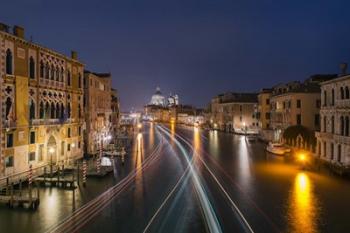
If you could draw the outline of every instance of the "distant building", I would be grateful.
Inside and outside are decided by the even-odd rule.
[[[227,132],[246,133],[257,133],[258,127],[258,121],[257,117],[258,103],[257,94],[253,93],[230,93],[221,94],[215,97],[211,101],[211,114],[210,123],[212,128],[223,130]]]
[[[259,133],[262,139],[266,140],[267,141],[272,141],[273,139],[273,132],[271,129],[271,107],[270,102],[272,93],[272,89],[270,89],[264,88],[266,89],[262,89],[258,95],[258,112],[257,116],[259,121]]]
[[[156,92],[153,94],[150,102],[149,105],[160,106],[161,106],[165,107],[166,105],[166,101],[165,97],[162,94],[159,87],[157,87]]]
[[[111,135],[112,125],[112,106],[111,102],[112,98],[111,87],[111,73],[95,73],[88,71],[84,71],[85,87],[84,91],[85,103],[85,116],[86,128],[85,135],[86,153],[90,154],[94,154],[98,152],[101,143],[107,143],[106,138]]]
[[[340,77],[321,83],[321,96],[322,102],[320,116],[321,128],[319,132],[316,132],[317,142],[317,156],[321,159],[339,167],[350,167],[350,91],[350,75],[343,74]]]

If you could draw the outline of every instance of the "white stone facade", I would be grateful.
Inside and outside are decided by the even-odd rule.
[[[350,118],[350,75],[347,75],[322,83],[321,88],[322,105],[320,113],[321,119],[321,131],[316,133],[317,141],[317,156],[323,160],[332,163],[336,163],[343,166],[350,166],[350,124],[349,126]]]

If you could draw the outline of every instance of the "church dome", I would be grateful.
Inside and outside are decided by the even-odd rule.
[[[153,94],[151,100],[150,105],[165,106],[165,98],[162,94],[159,87],[158,88],[157,86],[156,91],[154,95]]]

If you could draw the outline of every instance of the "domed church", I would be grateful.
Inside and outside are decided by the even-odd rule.
[[[156,90],[155,94],[153,94],[150,102],[149,105],[164,106],[166,106],[166,100],[164,96],[162,94],[159,87],[157,87]]]

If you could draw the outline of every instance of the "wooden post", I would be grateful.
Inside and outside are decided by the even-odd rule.
[[[79,175],[80,171],[79,162],[77,162],[77,173],[76,171],[77,179],[77,183],[79,187],[80,185],[80,179]],[[74,173],[73,174],[74,176]]]
[[[6,181],[6,195],[9,195],[9,179],[7,176]]]
[[[60,168],[58,165],[57,170],[58,168],[57,173],[57,187],[59,187],[60,183]]]
[[[13,207],[14,197],[14,191],[13,193],[14,189],[13,191],[14,187],[13,183],[11,183],[11,189],[10,193],[11,197],[10,202],[10,207]]]
[[[20,178],[19,183],[19,196],[22,196],[22,181]]]
[[[29,201],[31,206],[32,204],[32,165],[30,165],[29,168],[29,176],[28,180],[29,188]]]
[[[87,170],[86,160],[83,160],[83,187],[87,186],[86,185],[86,168]]]
[[[44,186],[46,183],[46,167],[44,167]]]

